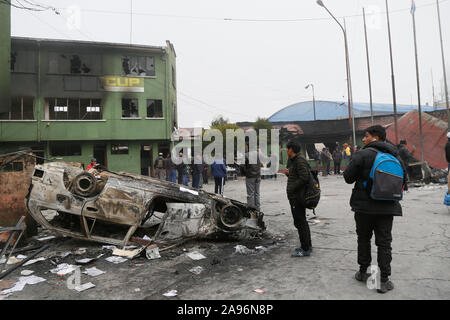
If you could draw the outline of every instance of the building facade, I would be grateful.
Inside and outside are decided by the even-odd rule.
[[[11,73],[11,102],[9,110],[0,114],[0,153],[10,152],[22,147],[30,147],[45,158],[81,162],[87,165],[92,157],[110,170],[142,174],[153,174],[152,164],[159,152],[169,153],[171,134],[177,126],[176,57],[173,45],[168,40],[165,47],[74,41],[19,38],[12,37],[10,67]]]

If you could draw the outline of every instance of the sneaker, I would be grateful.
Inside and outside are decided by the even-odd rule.
[[[355,278],[357,281],[366,282],[368,280],[371,275],[372,274],[370,274],[366,272],[362,273],[363,272],[359,271],[355,273]]]
[[[312,251],[311,247],[309,250],[305,251],[300,248],[300,250],[298,251],[296,251],[296,253],[291,255],[291,257],[301,257],[310,256],[310,255]]]
[[[299,247],[294,250],[297,252],[304,250],[300,247]],[[312,254],[313,249],[311,246],[310,249],[307,251],[310,251]]]
[[[378,289],[377,290],[378,293],[382,293],[383,294],[393,289],[394,289],[394,285],[391,280],[384,281],[386,282],[381,281],[380,288]]]

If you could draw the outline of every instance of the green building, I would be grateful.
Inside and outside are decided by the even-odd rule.
[[[153,174],[152,165],[159,152],[167,154],[170,149],[171,134],[177,126],[176,57],[173,45],[167,40],[165,47],[77,41],[19,38],[13,37],[11,41],[10,63],[11,91],[11,104],[7,111],[0,114],[0,153],[14,151],[22,147],[30,147],[46,158],[59,159],[89,164],[92,157],[112,171],[126,171],[132,173]]]
[[[8,107],[10,103],[10,60],[11,38],[10,8],[10,5],[0,1],[0,113],[7,111]]]

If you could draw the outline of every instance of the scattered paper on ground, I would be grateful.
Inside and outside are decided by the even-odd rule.
[[[14,264],[21,262],[24,259],[19,259],[13,256],[9,258],[7,262],[7,265]]]
[[[35,263],[39,261],[42,261],[47,260],[43,257],[39,257],[41,258],[33,259],[32,259],[25,263],[23,266],[27,266]]]
[[[100,270],[95,267],[91,267],[93,268],[87,268],[83,273],[94,277],[105,273],[104,271]]]
[[[119,264],[117,263],[122,263],[128,260],[124,258],[119,256],[112,256],[105,259],[105,260],[112,263]]]
[[[266,292],[264,290],[260,289],[256,289],[253,291],[259,294],[263,294]]]
[[[132,258],[136,257],[137,255],[141,253],[143,249],[127,250],[120,249],[116,248],[117,249],[114,249],[112,253],[113,255],[125,257]]]
[[[190,252],[185,254],[193,260],[198,260],[205,259],[206,257],[197,251],[193,251],[195,252]]]
[[[164,294],[163,295],[167,297],[172,297],[177,296],[177,290],[170,290],[170,291]]]
[[[32,275],[30,276],[24,277],[20,277],[19,279],[12,288],[1,291],[1,294],[5,295],[8,294],[15,292],[22,291],[26,284],[30,284],[30,285],[39,283],[45,281],[46,281],[46,279]]]
[[[22,270],[21,273],[21,275],[26,276],[28,276],[34,273],[34,271],[30,270]]]
[[[75,290],[79,292],[81,292],[88,289],[95,287],[95,285],[93,283],[89,282],[82,285],[76,286],[75,285]]]
[[[85,258],[83,259],[79,259],[74,261],[78,264],[87,264],[93,261],[94,260],[96,260],[96,258]]]
[[[144,235],[143,240],[152,241],[152,239],[146,235]]]
[[[62,263],[64,264],[60,264],[55,268],[50,270],[51,273],[55,273],[59,276],[62,276],[72,272],[77,268],[75,265],[68,264],[66,263]]]
[[[22,259],[22,260],[27,258],[27,256],[19,254],[16,258],[18,259]]]
[[[204,268],[200,266],[196,266],[196,267],[189,269],[190,272],[195,274],[198,275],[204,270]]]
[[[87,248],[80,248],[78,249],[74,252],[74,253],[78,255],[81,255],[86,253]]]
[[[161,258],[159,251],[159,248],[155,245],[150,245],[146,250],[146,255],[147,259],[156,259]]]
[[[71,252],[64,252],[66,253],[62,253],[61,252],[60,257],[64,258],[71,254]]]

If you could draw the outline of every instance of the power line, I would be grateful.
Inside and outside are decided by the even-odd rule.
[[[164,14],[157,14],[146,12],[139,12],[119,11],[106,10],[94,9],[80,9],[85,12],[102,13],[110,14],[129,15],[129,14],[145,16],[162,17],[181,19],[204,20],[222,21],[237,22],[294,22],[317,21],[329,20],[333,18],[326,17],[286,19],[274,19],[270,18],[266,19],[244,18],[213,17],[191,16],[176,15]],[[406,8],[393,10],[389,13],[396,13],[410,11],[410,7]],[[356,14],[352,15],[341,16],[337,18],[353,18],[362,17],[362,14]],[[434,1],[433,3],[430,3],[418,6],[416,7],[419,8],[426,7],[435,5]],[[385,11],[381,11],[376,13],[372,13],[371,15],[382,15],[386,13]],[[450,0],[441,0],[440,2],[442,3],[450,1]],[[57,9],[65,9],[63,6]]]

